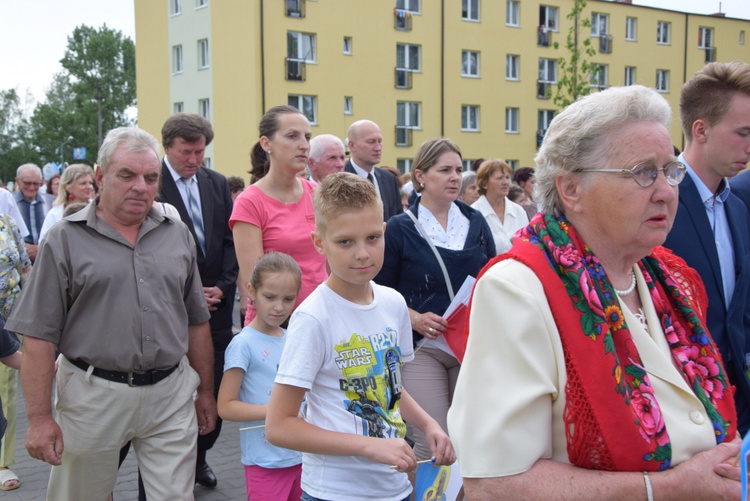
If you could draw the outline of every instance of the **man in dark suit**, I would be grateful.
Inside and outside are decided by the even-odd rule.
[[[708,64],[682,87],[680,102],[680,119],[686,142],[685,152],[678,159],[687,166],[688,174],[679,186],[679,204],[676,219],[665,244],[700,273],[708,295],[707,326],[723,357],[731,383],[736,386],[735,400],[738,414],[738,429],[744,435],[750,426],[750,381],[747,374],[750,362],[750,219],[747,208],[737,196],[730,192],[728,180],[742,170],[750,159],[750,65],[738,62]]]
[[[732,193],[736,194],[745,204],[750,211],[750,171],[745,171],[733,178],[730,182]]]
[[[211,314],[210,325],[214,351],[214,393],[216,398],[223,373],[225,350],[232,338],[232,316],[238,272],[238,265],[231,231],[228,223],[233,207],[232,199],[226,178],[221,174],[202,166],[206,147],[210,144],[214,136],[211,123],[200,115],[178,113],[168,118],[162,129],[162,142],[165,154],[162,164],[162,184],[159,195],[159,201],[169,203],[177,209],[183,222],[189,227],[196,243],[199,269],[205,297]],[[206,461],[206,451],[211,448],[219,436],[222,421],[218,418],[215,430],[207,435],[199,436],[196,470],[196,482],[207,487],[215,487],[218,481]]]
[[[348,130],[348,143],[351,154],[351,158],[346,162],[344,171],[356,174],[373,182],[378,190],[383,204],[384,222],[394,215],[403,213],[403,208],[397,179],[393,174],[375,166],[380,162],[382,149],[382,134],[377,124],[368,120],[360,120],[352,124]]]

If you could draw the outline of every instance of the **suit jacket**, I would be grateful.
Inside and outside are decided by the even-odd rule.
[[[731,192],[738,196],[746,205],[750,210],[750,171],[744,171],[730,180]]]
[[[210,325],[215,348],[224,349],[231,339],[232,317],[238,273],[238,265],[231,231],[228,224],[233,205],[227,181],[220,173],[201,167],[196,174],[200,196],[205,238],[206,251],[205,255],[196,242],[198,267],[203,287],[219,287],[225,295],[216,311],[211,312]],[[158,200],[173,205],[179,213],[182,220],[189,228],[195,240],[195,232],[191,217],[171,173],[162,161],[162,183]]]
[[[395,176],[391,173],[375,166],[373,170],[373,174],[377,181],[383,206],[384,220],[386,222],[394,215],[403,213],[403,208],[398,182]],[[351,163],[351,160],[347,160],[344,171],[356,174],[355,170]]]
[[[726,365],[730,380],[736,387],[735,400],[737,407],[739,430],[744,436],[750,426],[750,382],[746,374],[746,354],[750,353],[750,218],[747,207],[737,196],[731,193],[724,204],[732,237],[735,257],[736,285],[731,302],[727,305],[724,296],[720,264],[713,233],[704,205],[691,176],[686,175],[679,188],[679,205],[674,225],[664,245],[678,255],[699,272],[705,286],[709,300],[707,315],[707,327],[720,350]]]

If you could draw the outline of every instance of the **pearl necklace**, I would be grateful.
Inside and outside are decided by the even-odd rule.
[[[627,289],[623,290],[619,290],[615,287],[614,290],[618,296],[622,297],[630,294],[635,290],[636,286],[636,278],[635,274],[632,270],[631,273],[631,283],[630,285]]]

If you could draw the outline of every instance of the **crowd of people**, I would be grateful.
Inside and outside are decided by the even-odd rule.
[[[306,116],[293,106],[273,106],[262,117],[250,156],[250,184],[206,168],[202,159],[215,134],[208,119],[180,112],[165,120],[160,142],[136,126],[110,130],[99,149],[96,168],[76,163],[45,182],[40,168],[28,163],[17,168],[15,194],[0,189],[0,439],[0,491],[19,488],[22,480],[12,471],[19,367],[28,416],[27,448],[31,456],[51,464],[48,500],[111,499],[119,466],[132,447],[139,465],[139,500],[192,499],[195,482],[211,489],[220,482],[205,458],[221,433],[222,419],[241,423],[239,444],[249,500],[411,500],[417,465],[430,461],[436,468],[458,462],[466,499],[740,499],[739,449],[750,420],[750,173],[742,173],[750,159],[750,64],[710,62],[682,87],[679,113],[686,146],[677,152],[669,132],[673,113],[661,94],[642,86],[615,87],[580,98],[553,118],[532,167],[513,169],[500,158],[477,159],[466,173],[460,146],[445,137],[424,141],[404,176],[380,164],[384,145],[379,125],[367,119],[350,124],[345,141],[332,134],[314,135]],[[458,317],[448,314],[458,302],[469,312]],[[241,318],[231,318],[237,300]]]

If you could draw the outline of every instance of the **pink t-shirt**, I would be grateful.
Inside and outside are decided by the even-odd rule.
[[[245,222],[261,228],[263,238],[263,253],[274,251],[286,253],[296,260],[302,272],[302,283],[295,307],[303,300],[321,283],[327,279],[326,260],[313,246],[310,233],[315,230],[315,219],[312,198],[313,184],[306,180],[301,180],[304,190],[303,195],[297,203],[285,204],[265,194],[256,185],[251,185],[239,195],[235,202],[229,223],[231,229],[237,221]],[[256,315],[255,307],[248,303],[245,321],[247,325]]]

